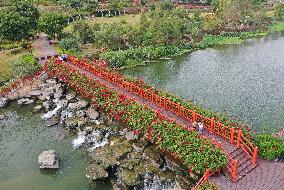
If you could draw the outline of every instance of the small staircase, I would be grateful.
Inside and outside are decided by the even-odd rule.
[[[254,165],[251,161],[251,158],[241,149],[243,148],[237,148],[233,150],[233,151],[229,153],[229,157],[230,157],[228,165],[232,165],[233,167],[233,163],[231,163],[235,160],[237,160],[237,175],[235,179],[232,179],[232,177],[230,177],[232,180],[236,182],[237,181],[246,175],[256,167],[258,165]],[[227,174],[231,176],[231,175],[227,173]]]

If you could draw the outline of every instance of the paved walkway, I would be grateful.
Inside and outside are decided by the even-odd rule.
[[[43,57],[52,56],[56,54],[57,54],[55,50],[52,46],[49,45],[49,42],[47,38],[46,34],[42,33],[38,36],[40,37],[34,41],[33,46],[33,55],[38,58]],[[41,61],[44,62],[46,61]]]
[[[222,175],[215,176],[211,178],[211,182],[212,181],[216,183],[224,190],[284,190],[284,162],[277,162],[267,161],[260,159],[258,161],[259,165],[253,170],[241,179],[236,183],[233,182],[226,177]]]

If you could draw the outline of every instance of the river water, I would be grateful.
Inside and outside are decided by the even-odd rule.
[[[241,120],[247,122],[254,129],[261,131],[265,128],[277,130],[284,127],[284,35],[274,33],[272,36],[256,39],[251,39],[239,45],[226,45],[208,49],[196,51],[186,55],[181,56],[172,60],[163,61],[145,66],[141,66],[121,71],[125,74],[138,78],[143,78],[147,83],[171,93],[175,94],[185,99],[192,99],[197,104],[215,111],[222,112],[226,112],[237,117]]]
[[[41,119],[42,114],[31,114],[32,106],[27,106],[20,109],[14,102],[6,109],[1,109],[0,113],[6,115],[6,119],[2,121],[0,119],[0,190],[86,190],[108,190],[112,189],[110,184],[91,184],[85,176],[86,172],[87,154],[84,149],[74,149],[72,143],[76,136],[64,131],[61,127],[46,127],[45,121]],[[58,153],[60,160],[60,169],[56,171],[41,171],[38,169],[37,156],[42,152],[49,149],[54,149]],[[65,138],[60,140],[63,134],[65,134]]]

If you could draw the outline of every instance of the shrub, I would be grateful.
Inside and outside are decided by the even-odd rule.
[[[259,155],[260,157],[268,160],[272,160],[280,157],[283,156],[284,152],[284,144],[279,138],[275,137],[270,134],[257,134],[254,140],[259,149]]]
[[[172,46],[146,46],[148,47],[144,47],[132,49],[117,51],[110,51],[100,54],[100,58],[108,60],[110,63],[110,67],[121,67],[129,65],[134,66],[132,65],[136,62],[137,64],[142,62],[145,61],[149,61],[158,59],[162,57],[169,56],[173,56],[184,51],[185,50],[178,48],[180,47]]]
[[[68,50],[75,51],[79,51],[80,47],[80,43],[78,39],[75,37],[68,37],[66,38],[62,38],[64,39],[60,40],[59,44],[63,49]]]
[[[40,65],[32,55],[28,54],[26,55],[24,55],[15,61],[11,63],[11,67],[13,72],[13,76],[16,78],[22,77],[28,75],[29,75],[36,71],[40,68]]]
[[[281,4],[277,5],[277,6],[275,10],[275,19],[279,20],[280,21],[284,21],[284,4]]]

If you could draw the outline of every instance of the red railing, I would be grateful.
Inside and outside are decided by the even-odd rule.
[[[205,174],[203,176],[195,186],[195,187],[190,190],[198,190],[198,188],[202,186],[209,178],[211,176],[215,174],[215,172],[212,173],[210,170],[206,170]]]
[[[220,122],[213,119],[215,118],[208,118],[200,114],[196,113],[196,111],[187,108],[177,103],[170,101],[167,97],[163,97],[155,93],[149,89],[145,89],[140,85],[127,81],[124,77],[119,74],[110,72],[105,69],[101,68],[88,64],[86,60],[81,61],[71,56],[68,56],[69,62],[92,73],[97,76],[106,80],[117,86],[150,102],[158,106],[179,116],[192,122],[197,121],[202,121],[204,124],[204,126],[208,131],[224,138],[231,142],[233,144],[243,149],[246,154],[250,157],[253,164],[256,164],[256,161],[258,152],[258,148],[251,143],[243,134],[241,130],[237,130],[233,127],[227,126]],[[232,178],[236,178],[237,172],[236,174],[237,162],[233,160],[232,171]]]

